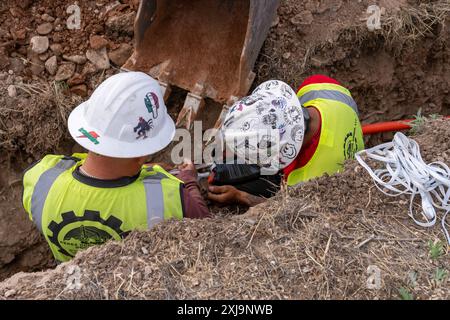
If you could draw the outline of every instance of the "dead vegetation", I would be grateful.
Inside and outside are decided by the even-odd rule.
[[[439,226],[429,229],[418,228],[407,215],[407,198],[387,198],[376,189],[367,174],[354,162],[349,162],[344,173],[331,177],[324,177],[280,194],[266,203],[250,210],[245,215],[200,221],[186,220],[179,222],[167,222],[150,231],[132,233],[124,242],[110,242],[104,246],[91,248],[79,254],[73,261],[59,266],[56,270],[34,274],[17,274],[0,285],[0,297],[17,298],[97,299],[369,299],[450,299],[450,289],[448,275],[450,268],[449,251]],[[422,147],[422,153],[426,161],[447,157],[450,152],[450,132],[444,120],[425,122],[425,128],[416,139]],[[374,276],[378,271],[380,275],[379,288]]]
[[[389,14],[382,18],[382,34],[387,43],[391,46],[400,44],[401,45],[416,41],[422,38],[434,34],[437,27],[444,27],[445,21],[448,17],[450,13],[450,0],[442,0],[438,1],[421,3],[418,7],[409,6],[401,7],[397,10]]]
[[[39,156],[46,152],[57,149],[60,145],[62,141],[68,137],[66,127],[67,117],[73,107],[81,101],[80,97],[64,94],[64,84],[59,82],[54,82],[49,84],[44,82],[38,82],[31,84],[20,83],[15,85],[18,96],[13,98],[9,97],[2,97],[2,103],[0,103],[0,145],[2,149],[12,155],[19,150],[24,150],[26,154]]]
[[[370,31],[366,23],[372,14],[366,12],[368,6],[374,4],[367,1],[353,5],[361,10],[351,17],[342,16],[343,22],[332,18],[324,37],[318,36],[312,39],[305,37],[306,43],[304,48],[300,48],[301,58],[296,61],[296,72],[294,82],[312,69],[323,65],[324,56],[336,55],[332,61],[334,63],[345,56],[339,50],[347,44],[350,49],[371,46],[375,43],[387,50],[391,51],[395,55],[399,55],[404,47],[412,46],[425,37],[438,36],[439,30],[445,27],[450,11],[450,0],[438,0],[434,1],[420,1],[416,3],[402,1],[390,2],[392,6],[388,8],[380,7],[380,20],[374,22],[379,22],[379,28]],[[284,60],[282,53],[273,55],[269,52],[263,54],[258,65],[258,77],[265,79],[277,63],[280,67],[289,59],[286,55]],[[298,32],[303,33],[303,27],[307,30],[312,22],[301,23]],[[301,4],[292,4],[292,7],[297,6],[302,9]],[[334,10],[340,14],[341,6]],[[270,37],[267,47],[272,46]],[[290,24],[296,24],[292,22],[295,17],[290,20]],[[290,79],[288,74],[284,77]]]

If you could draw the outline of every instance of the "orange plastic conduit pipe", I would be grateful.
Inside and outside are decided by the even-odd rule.
[[[363,125],[363,133],[366,137],[366,135],[371,135],[379,133],[388,132],[395,132],[400,131],[407,130],[411,129],[411,126],[407,123],[414,121],[414,119],[410,119],[406,120],[401,120],[397,121],[385,122],[371,124]],[[450,119],[450,116],[446,116],[445,119]]]

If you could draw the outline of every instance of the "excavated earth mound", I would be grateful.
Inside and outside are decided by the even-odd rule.
[[[9,0],[0,2],[0,281],[20,271],[38,271],[54,266],[54,262],[45,242],[23,211],[21,203],[21,171],[47,153],[71,153],[74,146],[66,130],[65,123],[69,112],[88,95],[105,78],[119,71],[118,67],[131,54],[133,35],[132,22],[139,0],[120,0],[78,1],[82,18],[81,29],[69,30],[64,26],[72,14],[65,10],[75,2],[71,0]],[[450,0],[425,1],[405,0],[352,1],[348,0],[304,1],[282,0],[277,17],[255,67],[256,76],[255,85],[270,78],[280,78],[295,87],[306,77],[315,73],[322,73],[335,77],[351,90],[359,106],[364,123],[409,118],[421,109],[424,114],[450,114]],[[285,297],[394,297],[402,284],[421,298],[449,296],[436,290],[428,275],[438,270],[439,263],[432,261],[420,276],[423,289],[411,288],[405,265],[388,263],[376,265],[389,275],[382,280],[391,284],[380,291],[367,291],[362,280],[368,277],[366,271],[371,253],[366,251],[375,244],[381,247],[389,240],[372,241],[363,247],[365,258],[345,260],[348,277],[333,283],[324,281],[334,275],[336,266],[327,264],[330,250],[336,254],[353,254],[352,249],[335,249],[339,236],[333,235],[324,261],[320,260],[326,248],[322,243],[323,223],[333,219],[323,217],[303,218],[300,214],[293,225],[302,232],[308,232],[302,223],[308,221],[311,235],[301,234],[302,240],[294,240],[290,253],[301,243],[309,245],[295,251],[299,258],[309,262],[309,254],[317,261],[301,268],[303,277],[312,281],[304,288],[292,289],[287,280],[298,277],[278,271],[300,270],[293,267],[297,260],[291,260],[283,266],[256,252],[253,245],[260,238],[267,242],[265,252],[270,255],[271,242],[284,244],[282,227],[269,226],[266,218],[262,220],[248,250],[253,250],[250,255],[242,256],[242,260],[259,257],[262,269],[254,271],[255,279],[249,288],[237,276],[220,282],[220,286],[229,281],[230,293],[221,293],[213,280],[209,290],[204,289],[204,282],[190,274],[177,273],[167,264],[171,255],[162,260],[168,267],[160,281],[175,281],[161,285],[165,291],[155,291],[162,297],[214,297],[214,287],[218,298],[222,294],[239,297]],[[218,237],[242,239],[245,249],[254,228],[249,222],[226,218],[227,225],[221,225],[221,220],[204,222],[223,231]],[[205,246],[216,243],[216,237],[209,238],[192,222],[164,225],[166,232],[173,228],[198,230],[200,240],[196,240],[195,254],[202,263]],[[335,204],[337,210],[349,206],[349,212],[360,207],[347,200],[361,197],[357,184],[362,182],[351,175],[349,194]],[[388,217],[367,222],[365,233],[347,235],[352,245],[375,232],[370,230],[392,222]],[[290,211],[304,212],[281,195],[272,205],[284,203],[278,214],[269,215],[285,220]],[[408,260],[419,249],[425,261],[427,241],[421,237],[419,242],[408,244],[402,241],[396,243],[403,251],[412,250]],[[95,47],[103,57],[106,51],[110,62],[109,70],[86,59],[86,53]],[[38,35],[48,38],[50,48],[39,55],[31,49],[31,38]],[[368,7],[375,4],[380,11],[380,29],[370,32],[367,25],[377,11],[367,14]],[[120,290],[131,289],[124,275],[116,274],[115,281],[126,280],[120,289],[110,293],[108,297],[135,297]],[[180,92],[179,97],[171,97],[169,110],[174,117],[186,93]],[[237,268],[228,260],[223,260],[219,269],[200,273],[213,277],[227,268]],[[183,292],[184,276],[199,282],[197,291]],[[335,188],[324,183],[346,184],[327,178],[319,191],[329,194]],[[430,158],[448,157],[440,146],[430,149]],[[347,214],[339,222],[349,229],[355,221],[353,215]],[[391,133],[369,139],[368,145],[393,138]],[[285,289],[277,288],[269,276],[276,273]],[[433,234],[414,229],[420,235],[434,240]],[[90,289],[82,294],[102,296],[101,286],[96,294]],[[376,211],[388,210],[385,215],[391,214],[391,208],[380,205]],[[391,260],[402,259],[391,247]],[[405,206],[396,199],[387,199],[393,205]],[[154,236],[137,234],[127,240],[149,237]],[[233,226],[239,225],[241,236],[233,233]],[[231,256],[241,250],[238,246],[230,248]],[[357,271],[360,278],[351,279],[351,274]],[[180,245],[179,250],[195,250]],[[182,263],[190,268],[190,258]],[[362,209],[370,202],[366,196]],[[55,82],[60,67],[59,79],[70,78]],[[53,66],[44,64],[53,58]],[[317,202],[299,202],[311,206]],[[369,194],[371,198],[376,190],[372,188]],[[409,225],[405,216],[403,223]],[[374,229],[379,233],[385,229]],[[225,248],[223,243],[217,250]]]
[[[443,245],[444,237],[439,226],[428,229],[418,228],[407,215],[408,198],[389,198],[375,188],[369,176],[354,160],[347,164],[344,173],[330,177],[323,177],[285,192],[240,216],[195,221],[191,220],[165,222],[149,232],[134,232],[122,242],[111,242],[99,247],[93,247],[77,255],[71,262],[59,265],[55,270],[31,274],[19,273],[0,284],[0,297],[15,299],[278,299],[384,299],[389,298],[450,299],[450,288],[447,274],[450,269],[448,248]],[[422,149],[425,162],[450,159],[450,131],[446,121],[424,122],[421,134],[415,137]]]

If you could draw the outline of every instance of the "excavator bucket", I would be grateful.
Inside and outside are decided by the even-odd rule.
[[[280,0],[142,0],[141,1],[135,24],[135,49],[133,54],[124,66],[125,69],[146,72],[160,81],[166,99],[170,94],[170,86],[176,86],[189,92],[176,124],[185,126],[189,128],[203,107],[205,97],[229,106],[237,99],[247,94],[255,76],[252,70],[260,50],[267,35],[277,10]]]

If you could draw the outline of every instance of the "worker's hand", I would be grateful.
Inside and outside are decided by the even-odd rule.
[[[228,185],[229,186],[209,186],[208,198],[213,201],[223,205],[238,204],[250,207],[255,206],[267,200],[264,198],[252,195],[246,192],[238,190],[238,189],[232,186]]]
[[[198,174],[195,166],[190,159],[185,158],[183,164],[179,165],[178,168],[181,171],[179,172],[187,171],[191,172],[197,180],[197,178]]]
[[[243,192],[232,186],[209,186],[208,198],[213,201],[223,205],[236,204],[244,204],[243,201],[242,194]]]

